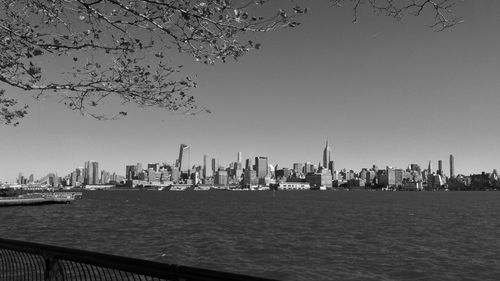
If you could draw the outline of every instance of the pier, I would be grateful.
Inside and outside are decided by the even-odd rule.
[[[37,205],[54,204],[68,204],[72,202],[77,198],[81,198],[82,193],[38,193],[22,195],[17,197],[0,197],[0,207],[9,206]]]

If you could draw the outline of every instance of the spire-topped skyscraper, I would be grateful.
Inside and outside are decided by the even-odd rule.
[[[333,157],[332,156],[332,150],[330,146],[329,145],[328,140],[327,138],[325,149],[324,147],[323,156],[323,167],[325,168],[329,168],[329,164]]]

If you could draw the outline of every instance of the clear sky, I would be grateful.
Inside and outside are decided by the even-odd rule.
[[[98,160],[101,169],[124,175],[126,164],[157,162],[175,162],[181,142],[191,145],[191,164],[202,164],[203,153],[215,157],[224,165],[236,160],[238,150],[244,157],[268,156],[271,163],[290,168],[293,162],[320,162],[326,139],[330,140],[337,169],[345,168],[357,171],[375,164],[382,168],[387,165],[404,168],[412,162],[425,167],[431,159],[435,168],[441,159],[448,174],[448,154],[454,154],[456,173],[476,173],[500,168],[500,33],[500,1],[476,0],[462,2],[455,10],[465,20],[464,24],[443,32],[434,32],[426,26],[432,22],[430,17],[406,18],[400,23],[364,10],[358,23],[351,23],[352,11],[347,8],[331,8],[327,1],[307,1],[309,12],[299,27],[266,34],[253,34],[251,38],[262,43],[262,49],[249,53],[237,62],[208,66],[193,63],[188,55],[176,55],[172,60],[186,65],[186,73],[196,75],[199,87],[191,92],[202,106],[209,108],[213,113],[188,116],[157,109],[146,110],[128,105],[129,116],[117,121],[97,121],[66,109],[55,97],[36,103],[27,98],[20,99],[30,105],[30,112],[18,127],[0,126],[0,181],[14,181],[20,171],[26,176],[34,172],[36,179],[52,171],[64,176],[88,160]],[[22,93],[7,87],[11,94]],[[282,5],[291,5],[289,0]]]

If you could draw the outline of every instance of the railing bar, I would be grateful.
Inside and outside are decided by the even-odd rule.
[[[104,268],[104,270],[110,281],[111,280],[117,280],[115,279],[114,279],[112,273],[113,275],[113,271],[116,269],[108,268]]]
[[[29,253],[24,253],[26,256],[32,269],[31,271],[30,280],[39,280],[39,269],[35,259],[34,260],[34,255],[33,255]]]
[[[23,273],[24,280],[32,281],[34,279],[29,277],[31,277],[32,268],[30,264],[28,262],[27,254],[22,252],[19,252],[19,256],[21,257],[23,267],[24,275]]]
[[[95,279],[93,280],[101,280],[101,277],[97,267],[93,265],[89,265],[94,275],[94,277]]]
[[[31,269],[27,275],[28,280],[32,281],[35,280],[36,272],[36,267],[35,267],[31,258],[31,255],[27,253],[23,253]]]
[[[99,272],[99,277],[102,278],[106,278],[106,270],[103,267],[99,266],[97,267],[96,268],[97,272]],[[108,279],[104,279],[106,280]]]
[[[42,255],[36,255],[36,260],[35,258],[37,265],[37,270],[39,274],[40,280],[43,280],[44,278],[45,267],[45,263],[44,259]]]
[[[13,277],[11,276],[14,275],[15,269],[14,265],[14,261],[13,260],[10,252],[12,251],[8,250],[6,251],[6,255],[8,259],[9,268],[8,270],[9,274],[7,276]]]
[[[117,275],[117,270],[114,270],[112,271],[115,279],[113,280],[120,280]]]
[[[63,274],[62,279],[63,281],[67,279],[70,280],[71,280],[73,276],[68,276],[68,279],[66,275],[68,274],[73,275],[70,273],[74,271],[70,269],[74,268],[71,266],[70,261],[60,260],[59,262],[61,265],[63,269]]]
[[[122,271],[120,270],[118,271],[120,276],[120,280],[124,280],[128,280],[128,276],[127,275],[127,279],[124,279],[122,273]]]
[[[73,267],[77,269],[79,276],[85,276],[85,273],[81,273],[83,272],[81,269],[82,265],[81,267],[81,264],[73,262],[74,261],[68,261],[68,264],[69,262],[72,266]]]
[[[6,270],[7,264],[8,266],[7,259],[7,258],[4,252],[5,251],[4,249],[0,249],[0,262],[1,260],[0,269],[0,276],[6,277],[1,279],[3,280],[6,279],[7,275]]]
[[[86,272],[86,276],[88,275],[89,280],[94,280],[92,276],[93,276],[88,264],[84,264],[80,263],[80,264],[85,271]]]

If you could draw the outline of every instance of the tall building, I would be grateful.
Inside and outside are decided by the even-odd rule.
[[[85,185],[94,184],[94,165],[95,161],[86,161],[84,164],[84,173],[83,177],[84,181],[83,181]]]
[[[443,175],[442,164],[442,160],[438,160],[438,169],[437,174],[442,176]]]
[[[326,145],[323,152],[323,166],[324,168],[328,168],[330,163],[331,160],[332,162],[332,150],[329,145],[327,139],[326,144]]]
[[[450,166],[450,178],[453,179],[455,178],[454,163],[454,157],[451,153],[449,158]]]
[[[216,158],[212,158],[211,165],[212,163],[211,167],[212,165],[211,169],[212,167],[212,174],[215,175],[215,174],[218,169],[217,165]]]
[[[203,172],[202,174],[204,179],[210,178],[213,176],[212,159],[212,158],[205,154],[203,157]]]
[[[242,163],[242,152],[238,152],[237,158],[237,162],[240,163]]]
[[[181,144],[180,147],[179,156],[178,161],[179,159],[179,171],[182,173],[186,173],[189,171],[190,163],[190,147],[184,144]]]
[[[99,184],[100,182],[100,175],[99,166],[98,162],[92,162],[92,177],[93,179],[92,184]]]
[[[293,170],[297,173],[303,173],[304,171],[304,164],[302,163],[293,163]]]
[[[155,172],[159,172],[160,164],[161,163],[148,163],[147,167],[148,171],[149,169],[153,169]]]
[[[264,178],[267,175],[268,171],[268,158],[266,157],[255,157],[255,163],[257,174],[257,178],[262,179],[260,178]]]
[[[126,167],[126,171],[125,176],[127,180],[132,180],[136,178],[137,174],[137,169],[136,165],[127,165]]]
[[[247,158],[246,161],[245,166],[245,170],[249,171],[252,170],[253,170],[253,163],[251,158]]]

